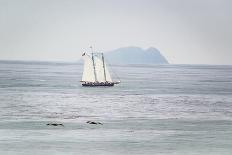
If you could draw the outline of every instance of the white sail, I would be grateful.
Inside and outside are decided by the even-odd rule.
[[[106,65],[105,66],[105,71],[106,77],[106,81],[110,82],[114,82],[113,81],[109,72]]]
[[[98,82],[105,82],[106,81],[104,77],[104,73],[103,62],[102,62],[100,58],[99,60],[99,58],[95,56],[94,58],[95,66],[96,74],[96,78]]]
[[[85,53],[81,56],[83,56],[84,62],[84,67],[82,79],[83,82],[113,82],[109,72],[105,63],[104,64],[104,59],[102,54],[99,53],[92,56],[91,54],[91,56]]]
[[[93,64],[92,57],[85,53],[81,56],[83,56],[84,64],[84,68],[83,72],[82,81],[91,82],[95,82],[95,78]]]
[[[103,63],[103,59],[102,56],[95,56],[94,59],[95,64],[96,76],[98,82],[107,82],[105,81],[110,82],[112,82],[112,80],[109,72],[106,66],[107,65]]]

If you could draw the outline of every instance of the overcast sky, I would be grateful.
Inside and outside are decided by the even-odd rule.
[[[78,60],[82,52],[88,50],[91,44],[96,50],[107,51],[126,46],[138,46],[143,48],[156,47],[167,58],[170,63],[179,64],[232,64],[232,0],[0,0],[0,59],[37,60],[50,60],[73,61]]]

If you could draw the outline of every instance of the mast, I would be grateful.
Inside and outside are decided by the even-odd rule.
[[[95,82],[97,82],[96,70],[95,65],[93,53],[92,46],[90,47],[92,51],[92,59],[94,72]]]
[[[106,76],[105,65],[103,53],[101,53],[102,55],[103,66],[104,72],[104,76],[106,82]]]

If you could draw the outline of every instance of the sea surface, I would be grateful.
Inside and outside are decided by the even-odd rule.
[[[232,155],[232,66],[196,65],[116,65],[111,67],[114,72],[113,77],[120,77],[122,83],[114,87],[104,87],[90,88],[82,87],[79,82],[82,75],[82,65],[77,63],[33,62],[7,61],[0,61],[0,155]],[[61,123],[65,126],[47,126],[46,123]],[[96,125],[85,123],[89,121],[100,122],[104,125]]]

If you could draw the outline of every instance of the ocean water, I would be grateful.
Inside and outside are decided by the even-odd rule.
[[[82,64],[57,63],[0,61],[0,155],[77,155],[193,155],[232,155],[232,66],[184,65],[139,65],[111,66],[120,78],[122,83],[114,87],[100,88],[89,88],[81,87],[80,83],[82,68]],[[104,125],[96,125],[86,124],[87,120],[100,122]],[[46,123],[61,123],[65,126],[47,126]]]

